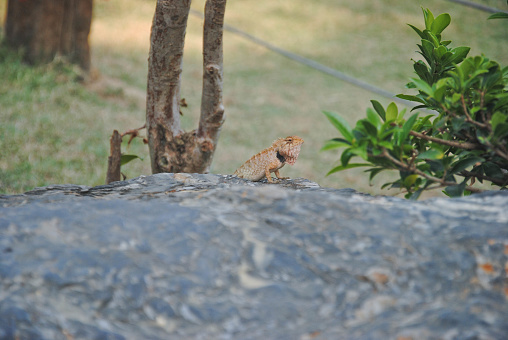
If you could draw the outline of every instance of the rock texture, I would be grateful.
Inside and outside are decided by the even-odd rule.
[[[306,180],[282,181],[278,184],[253,183],[229,176],[178,174],[160,174],[93,188],[69,185],[39,188],[22,195],[0,196],[0,339],[506,339],[508,332],[508,193],[499,191],[458,199],[432,199],[420,203],[390,197],[374,197],[347,190],[324,189]]]

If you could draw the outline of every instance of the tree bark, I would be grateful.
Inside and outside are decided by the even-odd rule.
[[[205,8],[205,17],[203,39],[203,83],[201,105],[201,114],[197,136],[200,138],[210,140],[213,145],[212,156],[215,149],[221,128],[224,122],[223,89],[223,29],[226,0],[217,0],[215,1],[207,1]]]
[[[204,64],[203,87],[200,123],[198,129],[185,133],[180,126],[180,95],[182,64],[185,35],[191,0],[158,0],[152,26],[148,77],[146,122],[152,169],[152,173],[167,172],[208,172],[219,135],[220,128],[224,120],[224,111],[222,103],[222,40],[223,22],[226,0],[207,0],[204,29]]]
[[[93,0],[8,0],[5,28],[5,38],[7,43],[14,48],[23,48],[25,61],[31,63],[48,62],[53,60],[58,55],[66,57],[72,62],[77,64],[85,71],[90,71],[90,50],[88,40],[91,24],[92,16]]]
[[[108,158],[108,165],[106,179],[106,184],[116,181],[120,181],[121,177],[121,147],[122,137],[118,131],[115,129],[110,139],[110,155]]]

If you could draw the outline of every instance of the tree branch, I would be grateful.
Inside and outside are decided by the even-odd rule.
[[[149,144],[152,172],[157,173],[172,170],[173,160],[178,153],[176,147],[168,146],[175,138],[183,134],[180,124],[180,94],[183,53],[187,22],[191,0],[157,0],[152,26],[150,40],[150,48],[148,64],[147,98],[146,113],[146,125]]]
[[[497,155],[507,160],[508,160],[508,153],[506,153],[498,147],[495,146],[487,140],[485,140],[486,145],[492,149]]]
[[[149,67],[147,97],[147,130],[153,127],[155,120],[168,126],[175,135],[180,133],[180,90],[184,44],[187,22],[191,1],[166,1],[158,0],[153,20],[150,41]]]
[[[475,177],[482,180],[487,180],[499,186],[503,186],[507,184],[508,182],[508,178],[504,179],[490,177],[479,174],[476,174],[465,170],[461,172],[460,171],[459,175],[465,177]]]
[[[114,130],[113,134],[110,139],[110,155],[108,158],[108,164],[106,180],[106,184],[108,184],[115,181],[119,181],[121,176],[121,146],[122,138],[118,131]]]
[[[467,105],[466,105],[464,96],[462,93],[461,98],[461,102],[464,113],[466,116],[466,121],[467,121],[479,127],[484,128],[491,130],[490,125],[488,124],[481,123],[472,119],[468,112]]]
[[[208,140],[214,150],[217,142],[219,132],[224,120],[223,91],[223,29],[226,0],[207,0],[205,7],[205,14],[203,40],[203,83],[201,105],[201,113],[199,127],[197,133],[198,138]]]
[[[454,182],[449,182],[444,180],[427,174],[423,172],[415,167],[411,167],[408,165],[398,160],[389,154],[389,153],[385,148],[381,154],[381,155],[389,160],[402,169],[409,171],[427,179],[434,182],[439,183],[442,187],[459,185]],[[477,193],[484,191],[470,186],[466,186],[466,190]]]
[[[463,142],[461,143],[442,139],[422,134],[415,131],[410,131],[410,134],[413,136],[440,144],[448,146],[453,147],[459,148],[467,150],[482,150],[483,148],[478,144],[467,142]]]

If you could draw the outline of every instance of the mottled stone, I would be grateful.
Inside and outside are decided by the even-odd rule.
[[[351,339],[504,339],[508,331],[508,192],[497,191],[456,199],[439,198],[416,202],[390,197],[374,197],[351,190],[324,189],[306,179],[282,180],[276,184],[254,183],[231,176],[191,174],[160,174],[96,187],[57,185],[35,189],[22,195],[0,196],[0,339]]]

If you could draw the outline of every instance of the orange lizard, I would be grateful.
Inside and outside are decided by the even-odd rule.
[[[271,172],[274,172],[277,178],[282,179],[286,179],[289,177],[281,177],[279,171],[285,164],[294,165],[300,153],[301,145],[305,142],[300,137],[296,136],[287,136],[289,137],[276,139],[271,146],[255,155],[248,160],[240,167],[235,171],[234,175],[253,181],[258,181],[266,177],[269,183],[273,183]]]

